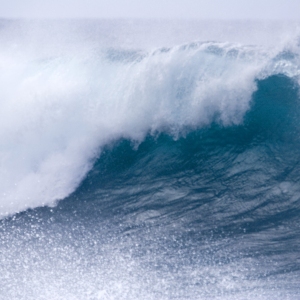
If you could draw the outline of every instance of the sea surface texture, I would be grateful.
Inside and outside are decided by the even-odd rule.
[[[100,21],[24,21],[0,20],[0,300],[17,300],[181,299],[300,299],[300,43],[299,24],[268,22],[246,22]]]

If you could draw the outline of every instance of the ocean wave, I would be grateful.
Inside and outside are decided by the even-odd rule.
[[[71,194],[83,180],[100,155],[104,146],[123,138],[131,140],[136,146],[143,141],[147,135],[169,134],[175,139],[191,131],[209,127],[215,124],[226,127],[233,127],[244,123],[247,112],[253,108],[252,101],[254,93],[259,91],[259,82],[278,74],[288,77],[297,85],[299,74],[299,59],[297,42],[289,44],[282,49],[265,49],[258,47],[227,43],[209,42],[194,42],[189,44],[166,48],[160,48],[153,51],[125,50],[113,48],[84,51],[77,54],[35,58],[27,54],[21,55],[4,50],[0,50],[0,97],[1,101],[0,124],[1,181],[0,190],[2,197],[0,207],[1,215],[4,216],[41,205],[52,205]]]
[[[294,25],[258,22],[152,22],[113,20],[101,21],[20,21],[0,20],[0,254],[0,299],[232,299],[297,299],[299,292],[300,187],[299,62],[299,39]]]

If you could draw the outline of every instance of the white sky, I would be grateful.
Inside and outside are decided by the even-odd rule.
[[[199,19],[269,19],[300,20],[300,0],[0,0],[0,17],[5,18],[144,18],[168,18]]]

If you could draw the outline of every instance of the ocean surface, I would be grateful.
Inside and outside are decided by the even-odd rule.
[[[176,299],[300,299],[300,24],[277,22],[90,20],[60,20],[52,21],[0,20],[0,300],[23,300]]]

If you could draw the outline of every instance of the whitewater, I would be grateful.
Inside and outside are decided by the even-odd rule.
[[[300,51],[299,24],[288,22],[146,21],[131,20],[32,21],[0,20],[0,27],[0,281],[0,299],[274,299],[299,299],[300,265],[300,216],[299,117]]]

